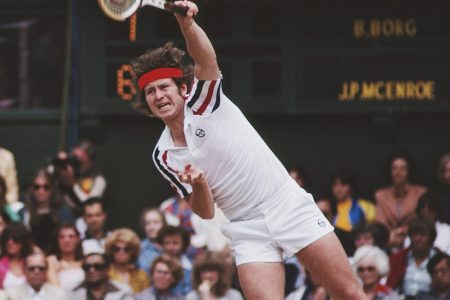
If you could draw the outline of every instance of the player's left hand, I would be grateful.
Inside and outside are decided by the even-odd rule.
[[[177,173],[178,177],[181,182],[186,183],[192,185],[203,182],[205,178],[203,170],[200,169],[196,167],[191,164],[187,164],[184,169],[184,171],[178,172]]]

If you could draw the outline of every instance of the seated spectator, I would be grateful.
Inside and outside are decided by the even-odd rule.
[[[344,169],[339,169],[332,177],[332,192],[337,204],[337,212],[333,224],[335,227],[335,231],[343,246],[348,256],[352,255],[354,251],[354,228],[373,221],[375,214],[375,206],[367,200],[360,198],[354,197],[355,189],[355,179],[353,174]]]
[[[186,252],[187,257],[191,260],[194,260],[199,253],[203,252],[206,241],[202,235],[205,233],[204,228],[205,223],[211,222],[214,227],[217,223],[218,215],[214,218],[205,222],[199,217],[192,213],[190,205],[176,194],[174,196],[167,199],[160,205],[160,209],[164,214],[168,225],[179,226],[188,232],[191,238],[192,239]],[[197,230],[204,231],[196,233],[194,226],[195,223]],[[221,232],[217,234],[222,235]]]
[[[386,286],[381,284],[381,279],[389,273],[389,259],[385,252],[376,246],[368,245],[363,245],[356,250],[352,260],[352,264],[358,277],[359,277],[362,283],[364,291],[368,299],[400,299],[399,295]]]
[[[240,292],[231,288],[231,275],[229,265],[225,262],[220,254],[213,252],[206,252],[205,254],[201,255],[196,259],[193,270],[192,283],[193,290],[186,295],[186,300],[220,299],[235,300],[244,300]]]
[[[387,228],[382,223],[374,222],[369,224],[365,224],[355,229],[355,247],[356,249],[364,245],[371,245],[376,246],[382,250],[386,250],[388,246],[389,238],[389,232]]]
[[[66,300],[67,296],[65,291],[63,288],[47,283],[47,278],[46,274],[47,268],[46,259],[43,253],[34,253],[27,256],[25,259],[24,274],[25,272],[26,282],[18,286],[7,289],[8,298],[13,300],[30,299],[55,300]]]
[[[158,242],[162,245],[163,253],[171,257],[175,258],[179,260],[182,266],[184,273],[183,280],[174,288],[173,292],[178,295],[186,295],[192,289],[191,285],[191,281],[192,263],[188,258],[185,253],[189,246],[190,241],[190,237],[188,232],[182,228],[168,225],[160,230],[158,237]]]
[[[11,222],[9,215],[3,210],[0,209],[0,240],[6,226],[10,224]],[[0,252],[1,254],[1,250],[0,248]]]
[[[73,221],[73,217],[70,208],[65,205],[58,196],[54,188],[54,183],[53,179],[45,169],[39,169],[33,178],[32,183],[26,196],[25,206],[19,213],[21,216],[24,224],[29,228],[37,246],[44,251],[47,251],[50,243],[51,235],[60,222],[69,222]]]
[[[442,189],[442,193],[444,197],[445,212],[445,216],[444,221],[449,224],[450,224],[450,153],[447,153],[441,158],[438,169],[438,175],[439,179]]]
[[[392,184],[388,187],[380,189],[375,192],[375,198],[377,207],[376,214],[376,220],[381,223],[387,226],[389,230],[396,228],[399,222],[403,220],[409,221],[414,215],[419,198],[426,190],[423,186],[412,184],[411,181],[413,174],[413,167],[411,159],[405,154],[395,154],[389,161],[389,176]]]
[[[14,157],[13,153],[8,150],[4,148],[0,147],[0,176],[4,178],[6,185],[6,190],[7,192],[6,197],[6,201],[8,204],[12,204],[12,208],[18,202],[19,198],[19,188],[18,184],[16,166]]]
[[[300,165],[292,165],[286,169],[288,170],[288,171],[291,178],[294,179],[299,186],[305,189],[309,186],[309,182],[307,174],[304,168]]]
[[[397,225],[397,226],[390,231],[389,235],[389,239],[387,253],[391,255],[398,252],[402,250],[406,247],[409,246],[408,233],[408,225],[406,221],[405,220],[401,220]]]
[[[82,262],[82,267],[85,272],[85,280],[77,286],[69,291],[68,295],[70,300],[89,300],[93,299],[114,300],[132,300],[133,298],[131,290],[127,287],[111,281],[108,276],[108,261],[104,255],[99,253],[91,253],[84,256]]]
[[[300,287],[289,294],[285,299],[288,300],[310,299],[313,300],[331,300],[325,289],[317,279],[316,277],[307,271],[306,270],[306,275],[305,284]]]
[[[122,228],[113,231],[106,239],[105,244],[105,253],[110,262],[109,270],[108,274],[110,279],[128,286],[131,288],[134,293],[138,293],[150,286],[149,280],[145,271],[136,267],[136,263],[140,250],[140,242],[139,238],[131,229]]]
[[[64,196],[64,200],[69,203],[73,210],[79,215],[82,210],[82,204],[88,199],[94,197],[103,197],[106,187],[106,181],[100,170],[95,166],[95,152],[93,144],[91,142],[84,140],[75,145],[70,154],[63,151],[58,152],[56,156],[53,160],[53,165],[54,173],[58,179],[59,186]]]
[[[164,213],[166,221],[167,221],[168,225],[175,226],[179,226],[185,230],[190,234],[194,232],[191,221],[192,212],[191,208],[187,202],[176,194],[172,197],[169,198],[162,202],[160,206],[160,210]]]
[[[14,222],[6,227],[1,238],[1,247],[2,251],[0,257],[0,288],[4,288],[4,289],[23,284],[26,281],[23,270],[24,260],[26,256],[32,252],[32,238],[22,223]]]
[[[431,288],[429,292],[420,292],[415,299],[418,300],[450,300],[450,257],[446,254],[440,253],[431,258],[427,266],[427,270],[432,278]]]
[[[17,210],[13,210],[11,206],[7,202],[6,198],[7,194],[7,187],[5,179],[0,175],[0,213],[5,214],[7,215],[8,219],[9,220],[20,221],[20,217]],[[20,209],[24,207],[22,202],[14,202],[17,203],[22,206],[19,208],[16,207],[16,209]]]
[[[81,267],[81,261],[83,256],[82,252],[80,236],[75,226],[71,224],[61,224],[56,230],[53,235],[50,250],[50,254],[47,259],[48,261],[48,278],[49,282],[67,289],[71,288],[78,284],[84,280],[84,272]]]
[[[391,255],[390,262],[391,269],[387,279],[387,285],[410,298],[415,297],[419,291],[429,291],[431,282],[431,278],[426,269],[427,263],[438,251],[433,245],[436,235],[436,231],[433,223],[426,219],[417,218],[412,220],[409,226],[408,234],[411,240],[411,244],[409,248],[404,249]]]
[[[99,198],[91,198],[83,203],[83,219],[86,224],[87,228],[83,235],[80,231],[80,233],[84,239],[83,239],[82,243],[83,253],[86,254],[92,252],[100,252],[104,251],[105,239],[110,233],[106,228],[106,223],[107,215],[104,209],[103,201]]]
[[[434,246],[445,253],[450,254],[450,224],[444,223],[445,217],[445,203],[443,198],[440,194],[429,192],[425,192],[419,199],[418,205],[416,211],[417,216],[428,219],[435,224],[437,234],[436,238],[434,242]]]
[[[159,232],[161,228],[167,225],[164,215],[158,208],[148,208],[144,209],[141,215],[141,226],[145,233],[146,237],[141,242],[141,251],[138,260],[138,266],[145,271],[150,275],[150,268],[154,259],[162,254],[161,245],[158,244],[157,237]]]
[[[323,197],[318,197],[316,201],[315,200],[316,204],[321,211],[331,224],[332,222],[333,224],[335,217],[335,206],[330,199]]]
[[[152,263],[150,271],[150,280],[152,284],[151,286],[135,296],[135,300],[185,300],[184,296],[180,296],[173,293],[172,289],[179,283],[183,276],[183,270],[178,260],[167,255],[163,255],[156,258]]]

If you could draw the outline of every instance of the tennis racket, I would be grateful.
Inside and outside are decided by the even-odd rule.
[[[98,0],[98,3],[103,12],[109,17],[117,21],[125,21],[129,17],[133,15],[138,9],[144,6],[152,6],[164,10],[176,13],[180,15],[186,16],[188,8],[174,5],[173,2],[162,0]]]

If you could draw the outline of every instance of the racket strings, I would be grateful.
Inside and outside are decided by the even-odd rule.
[[[137,0],[105,0],[103,1],[106,7],[110,12],[111,13],[115,15],[121,15],[126,12],[132,7],[133,7]]]

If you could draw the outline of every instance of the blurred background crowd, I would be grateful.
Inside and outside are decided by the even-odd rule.
[[[0,270],[0,299],[243,299],[229,241],[220,233],[220,225],[228,221],[218,208],[213,220],[202,220],[192,212],[185,201],[176,196],[161,200],[159,206],[144,208],[129,227],[113,228],[109,227],[106,194],[108,180],[95,162],[95,148],[90,141],[84,140],[75,145],[70,152],[61,151],[50,157],[42,167],[36,170],[26,189],[19,190],[14,154],[0,147]],[[414,159],[405,153],[395,153],[387,163],[386,175],[391,184],[374,191],[372,200],[359,197],[357,178],[349,168],[340,168],[329,176],[329,190],[314,194],[317,205],[331,222],[369,299],[450,299],[450,154],[444,155],[436,167],[439,180],[432,188],[415,183]],[[330,299],[318,281],[293,257],[285,260],[286,277],[285,294],[287,299]],[[287,167],[292,178],[307,191],[310,184],[306,170],[297,165]],[[138,233],[131,228],[141,228]]]

